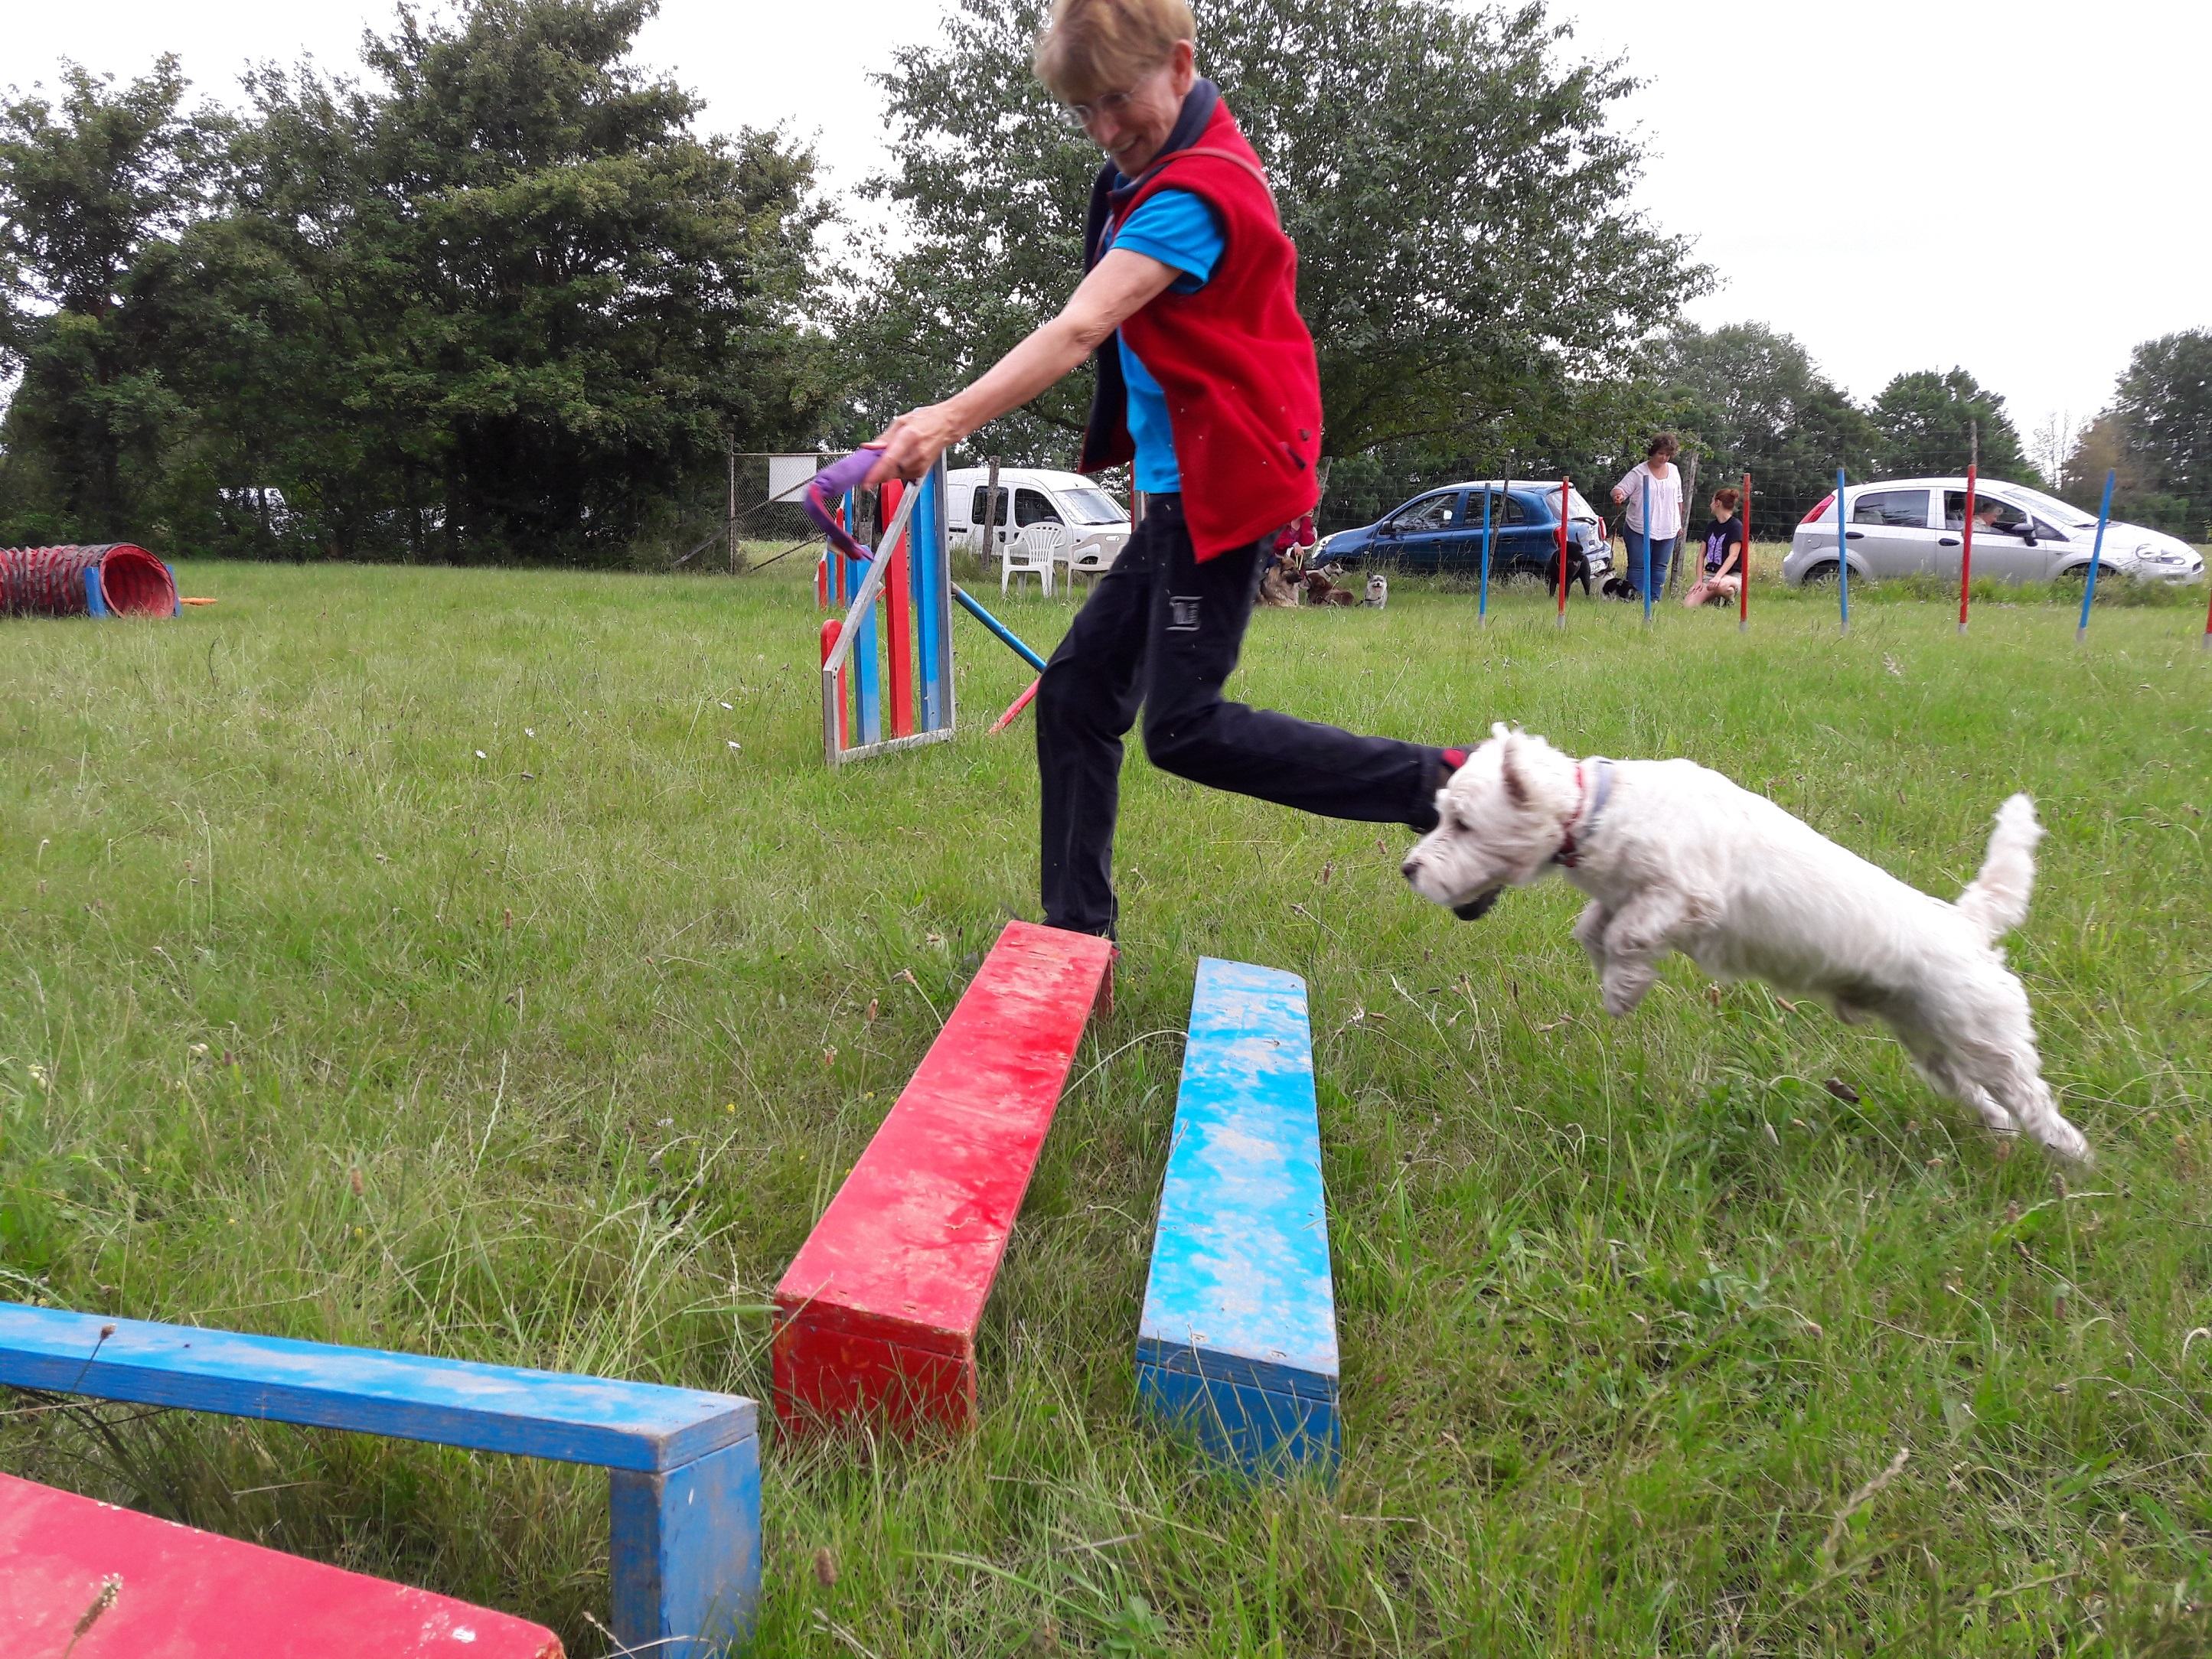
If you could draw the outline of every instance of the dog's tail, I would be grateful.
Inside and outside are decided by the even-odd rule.
[[[1956,901],[1956,908],[1993,944],[2021,923],[2027,913],[2035,873],[2034,849],[2045,833],[2036,818],[2032,798],[2022,793],[2008,798],[1998,811],[1984,864],[1978,876]]]

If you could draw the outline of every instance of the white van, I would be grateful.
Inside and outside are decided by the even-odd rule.
[[[994,546],[985,550],[981,538],[988,510],[988,469],[973,466],[947,472],[947,538],[951,547],[981,553],[994,562],[1010,532],[1042,520],[1066,525],[1073,538],[1073,552],[1079,555],[1094,547],[1103,552],[1109,563],[1128,538],[1131,525],[1127,510],[1090,477],[1074,472],[1044,469],[1002,467],[999,470]]]

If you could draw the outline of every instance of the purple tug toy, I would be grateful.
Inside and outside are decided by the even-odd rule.
[[[866,475],[883,452],[881,446],[868,446],[819,471],[809,483],[801,505],[840,554],[865,562],[872,560],[873,553],[837,521],[835,507],[839,498],[861,485]]]

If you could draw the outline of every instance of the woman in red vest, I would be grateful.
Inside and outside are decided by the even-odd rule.
[[[1316,506],[1322,414],[1315,347],[1296,306],[1296,249],[1281,229],[1263,167],[1212,85],[1194,72],[1194,21],[1186,0],[1058,0],[1035,55],[1037,74],[1109,157],[1091,192],[1084,278],[1066,307],[962,392],[894,421],[868,482],[921,476],[945,447],[1036,396],[1096,354],[1097,390],[1079,467],[1089,472],[1131,461],[1147,511],[1113,568],[1098,581],[1045,670],[1036,703],[1042,804],[1042,895],[1048,926],[1111,935],[1117,915],[1110,870],[1123,738],[1143,706],[1145,747],[1156,766],[1196,781],[1334,817],[1433,828],[1435,793],[1465,753],[1353,733],[1223,699],[1276,534]]]

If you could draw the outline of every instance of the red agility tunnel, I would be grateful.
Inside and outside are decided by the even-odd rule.
[[[142,547],[129,543],[0,550],[0,615],[53,617],[93,614],[165,617],[175,615],[179,603],[173,577],[165,563]]]

